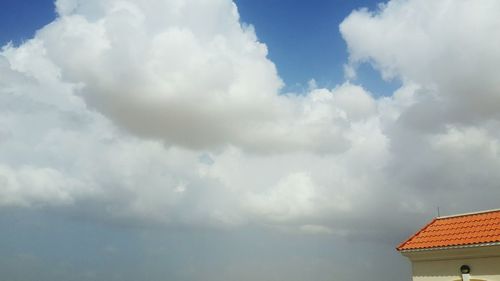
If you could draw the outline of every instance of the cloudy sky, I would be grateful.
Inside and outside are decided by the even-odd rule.
[[[179,0],[103,0],[11,1],[0,11],[0,183],[0,271],[6,280],[120,280],[307,281],[410,280],[410,266],[393,248],[440,211],[443,215],[500,207],[500,2],[495,0],[450,0],[430,1],[408,0],[377,1]]]

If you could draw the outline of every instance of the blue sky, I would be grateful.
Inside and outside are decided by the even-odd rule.
[[[319,87],[331,88],[344,81],[343,66],[346,62],[348,56],[345,42],[340,35],[338,28],[339,24],[355,9],[367,8],[374,11],[383,0],[319,0],[311,1],[291,0],[287,1],[277,0],[236,0],[240,14],[243,22],[254,25],[260,41],[268,45],[269,57],[277,66],[279,73],[285,84],[284,92],[292,92],[301,93],[307,90],[309,80],[315,79]],[[35,31],[52,21],[56,16],[53,1],[49,0],[29,0],[23,1],[5,0],[0,11],[0,25],[5,27],[0,34],[0,44],[3,45],[11,41],[16,45],[32,37]],[[376,96],[388,96],[401,85],[397,80],[389,81],[382,80],[379,73],[368,64],[364,64],[359,67],[356,82],[361,84],[369,90]]]
[[[0,34],[0,42],[3,45],[10,41],[17,45],[23,41],[30,39],[38,29],[51,22],[56,17],[53,1],[49,0],[29,1],[3,0],[2,3],[2,8],[0,12],[0,26],[2,26],[2,31]]]
[[[296,0],[287,1],[273,0],[268,1],[236,0],[243,21],[254,25],[260,40],[268,45],[270,58],[277,66],[280,75],[284,80],[290,91],[300,91],[301,87],[307,87],[307,82],[311,79],[315,79],[319,86],[330,88],[344,81],[343,65],[346,63],[348,54],[345,41],[341,37],[338,27],[341,22],[355,9],[367,8],[374,11],[382,1],[372,0],[337,0],[333,1],[325,0],[306,1]],[[357,80],[376,95],[389,95],[400,85],[395,81],[383,81],[380,77],[379,73],[373,70],[370,65],[362,65],[359,70]]]

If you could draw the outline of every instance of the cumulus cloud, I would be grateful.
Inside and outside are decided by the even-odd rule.
[[[495,1],[481,1],[481,5],[467,1],[391,1],[374,11],[363,9],[353,12],[340,26],[340,30],[348,46],[350,56],[347,68],[351,73],[359,63],[369,63],[379,70],[385,79],[402,79],[405,88],[413,84],[414,94],[406,94],[406,104],[399,113],[399,117],[385,126],[384,133],[391,141],[390,152],[393,158],[387,169],[387,179],[407,192],[412,209],[429,209],[431,204],[448,206],[453,210],[474,201],[476,208],[495,207],[495,203],[486,194],[498,199],[499,191],[494,174],[490,169],[498,169],[498,131],[499,119],[498,110],[500,91],[495,73],[499,72],[500,52],[500,37],[496,34],[500,21],[494,14],[500,9],[499,3]],[[423,192],[429,196],[420,196],[418,192]],[[397,92],[392,99],[399,97]]]
[[[109,117],[118,125],[137,135],[161,140],[167,145],[175,145],[200,150],[235,145],[251,151],[266,152],[297,150],[341,151],[345,148],[343,132],[345,128],[340,124],[316,120],[297,122],[297,115],[310,113],[295,96],[277,96],[282,84],[273,63],[267,59],[267,47],[258,41],[252,26],[241,24],[236,7],[231,1],[206,1],[200,0],[178,1],[58,1],[56,5],[59,16],[55,21],[37,32],[35,40],[44,47],[45,55],[59,67],[63,80],[82,85],[79,94],[89,106]]]
[[[495,33],[500,26],[500,22],[495,15],[500,7],[498,1],[483,0],[480,5],[467,1],[435,1],[431,3],[416,1],[395,0],[380,6],[378,11],[359,10],[352,13],[340,26],[340,30],[347,43],[350,56],[350,68],[362,62],[370,62],[387,79],[395,78],[418,83],[430,91],[435,90],[434,96],[428,95],[426,107],[435,106],[428,112],[433,120],[441,119],[434,123],[454,122],[479,124],[486,118],[498,118],[499,93],[500,89],[496,77],[500,60],[500,37]]]
[[[308,96],[278,95],[278,87],[265,95],[266,106],[256,105],[258,112],[245,113],[239,120],[226,120],[235,124],[227,133],[244,136],[238,139],[222,136],[217,131],[218,121],[199,117],[199,106],[210,108],[211,115],[223,119],[226,109],[238,115],[242,113],[227,90],[215,95],[193,91],[184,93],[178,88],[170,92],[162,87],[143,84],[133,78],[124,80],[114,79],[116,65],[96,66],[107,60],[106,56],[97,58],[101,48],[110,48],[101,37],[106,34],[99,25],[90,22],[81,15],[65,14],[60,10],[61,17],[37,33],[36,37],[17,47],[8,45],[3,48],[1,60],[2,82],[2,170],[2,206],[48,206],[71,205],[77,208],[93,208],[90,212],[118,219],[132,219],[165,223],[238,225],[249,221],[293,219],[322,216],[314,202],[302,197],[305,191],[325,206],[331,204],[323,197],[328,190],[323,184],[314,185],[310,168],[303,167],[296,159],[307,158],[313,163],[324,156],[349,150],[358,131],[377,123],[372,118],[376,110],[375,102],[363,88],[347,83],[331,90],[315,88]],[[145,114],[171,106],[180,100],[189,107],[164,111],[175,119],[186,114],[198,126],[207,126],[206,130],[222,140],[209,150],[201,150],[189,140],[170,140],[166,135],[177,136],[175,131],[163,126],[165,119],[154,112],[154,121],[165,135],[156,135],[146,138],[115,118],[112,112],[100,107],[104,100],[94,103],[94,99],[108,99],[110,106],[115,106],[134,95],[133,99],[152,94],[153,89],[160,99],[123,112],[128,115]],[[204,133],[193,129],[182,120],[177,120],[175,126],[193,136],[193,140],[207,144]],[[240,95],[245,101],[239,105],[253,107],[254,97],[258,102],[261,91],[255,89]],[[113,56],[136,43],[131,42],[112,48],[107,57]],[[145,92],[124,93],[133,83],[137,89],[145,85]],[[180,66],[174,70],[187,77],[192,76]],[[164,59],[153,63],[169,66],[172,60]],[[269,175],[252,185],[248,183],[265,173]],[[151,123],[138,117],[138,125],[146,127]],[[142,68],[142,63],[138,62],[124,69]],[[338,196],[341,206],[347,205],[345,197]],[[109,92],[100,87],[110,81]],[[157,74],[144,74],[141,69],[138,74],[148,76],[146,80]],[[292,163],[294,171],[284,165],[285,161]],[[260,60],[271,67],[270,63],[263,55]],[[264,151],[269,152],[277,158],[272,161]],[[72,5],[86,11],[85,5]],[[281,196],[287,194],[290,200],[281,200]],[[248,31],[238,29],[242,37]],[[266,88],[269,83],[256,83]],[[243,79],[252,79],[252,75],[245,75]],[[270,165],[284,166],[276,170]],[[239,24],[233,13],[228,14]],[[254,124],[246,128],[245,121]],[[123,87],[127,80],[131,85]],[[95,21],[104,21],[88,16]]]
[[[96,1],[60,0],[56,2],[58,18],[37,32],[34,38],[18,46],[4,45],[0,58],[0,207],[69,206],[95,216],[123,220],[169,224],[235,226],[253,224],[282,226],[307,234],[382,235],[409,224],[405,215],[428,216],[439,205],[454,211],[494,207],[500,195],[497,170],[500,166],[498,101],[500,94],[495,75],[499,70],[497,3],[484,0],[485,5],[475,5],[468,1],[392,1],[374,11],[361,10],[353,12],[339,27],[349,47],[348,77],[354,78],[356,65],[369,61],[385,78],[402,79],[403,85],[391,97],[374,98],[367,89],[350,81],[330,89],[318,88],[313,83],[308,94],[281,93],[281,81],[263,43],[259,42],[252,27],[241,23],[235,4],[228,0]]]

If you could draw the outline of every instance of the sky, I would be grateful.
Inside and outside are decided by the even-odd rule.
[[[52,1],[5,1],[0,16],[0,176],[0,271],[7,280],[271,280],[410,280],[410,264],[394,248],[436,215],[438,206],[442,215],[498,208],[500,174],[500,86],[497,75],[500,70],[499,1],[447,1],[392,0],[381,4],[374,1],[309,1],[189,0],[59,0]]]

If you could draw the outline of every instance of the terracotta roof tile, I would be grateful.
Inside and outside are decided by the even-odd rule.
[[[459,246],[500,242],[500,210],[494,210],[492,211],[486,211],[478,213],[436,218],[429,223],[419,231],[397,247],[398,251],[438,248],[442,247]]]

